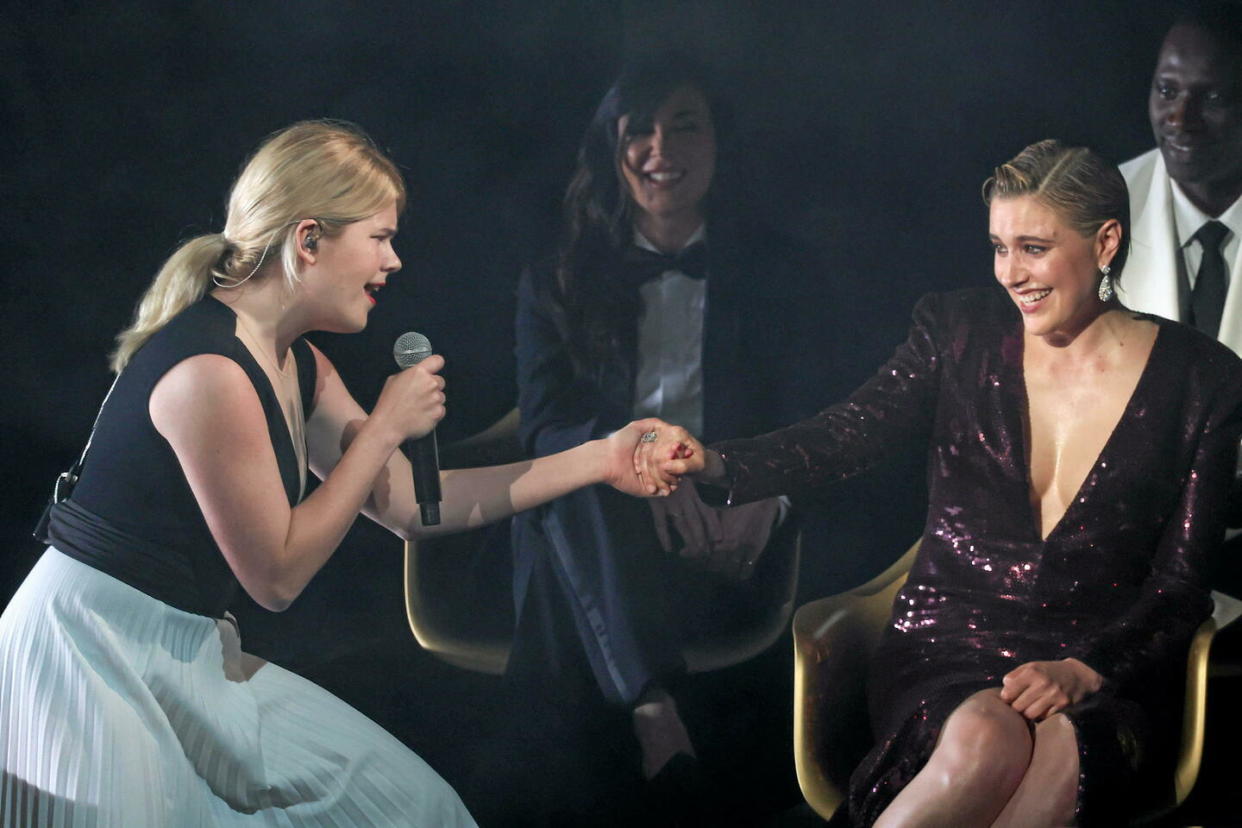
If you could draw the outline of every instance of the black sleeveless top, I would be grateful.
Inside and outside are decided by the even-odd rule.
[[[216,544],[172,448],[154,426],[149,415],[149,397],[155,385],[174,365],[197,354],[219,354],[239,363],[253,384],[262,404],[284,487],[291,507],[299,500],[301,472],[283,412],[269,379],[245,345],[235,336],[237,317],[229,307],[209,295],[177,315],[138,350],[122,372],[102,411],[81,476],[70,498],[52,509],[47,539],[55,548],[180,610],[220,618],[236,592],[237,581]],[[310,419],[316,375],[314,358],[307,341],[299,338],[293,345],[304,415]]]

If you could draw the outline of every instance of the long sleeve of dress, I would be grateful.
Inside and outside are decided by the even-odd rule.
[[[1228,498],[1234,474],[1239,436],[1242,432],[1242,389],[1237,382],[1221,382],[1210,406],[1174,513],[1168,519],[1151,562],[1151,570],[1137,602],[1116,622],[1105,627],[1080,649],[1078,657],[1115,685],[1124,685],[1143,678],[1149,669],[1168,664],[1183,650],[1197,626],[1212,612],[1209,585],[1212,557],[1224,536]],[[1231,376],[1222,365],[1220,376]]]
[[[723,441],[711,446],[723,456],[729,483],[728,503],[734,505],[777,495],[797,495],[866,470],[888,457],[891,451],[916,435],[929,432],[935,417],[943,348],[936,335],[942,328],[943,296],[927,295],[916,304],[908,338],[878,372],[844,402],[834,405],[799,423],[755,438]]]

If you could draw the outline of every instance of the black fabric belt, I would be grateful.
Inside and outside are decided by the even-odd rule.
[[[201,573],[197,571],[190,550],[179,550],[174,545],[157,543],[139,536],[88,510],[69,499],[55,505],[51,510],[47,541],[64,554],[107,574],[177,609],[214,618],[222,618],[236,591],[237,581],[230,574],[206,579],[217,583],[205,583]]]

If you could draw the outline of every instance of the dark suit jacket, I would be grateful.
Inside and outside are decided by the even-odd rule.
[[[810,414],[836,397],[829,355],[844,324],[837,318],[824,270],[802,245],[771,231],[715,220],[708,229],[708,273],[703,350],[704,436],[755,435]],[[561,591],[568,593],[579,633],[605,696],[629,702],[650,677],[677,669],[680,653],[675,633],[654,617],[669,617],[657,608],[661,588],[656,561],[643,559],[635,550],[657,546],[647,509],[638,501],[595,487],[574,493],[514,518],[515,600],[520,620],[530,580],[543,555],[553,559]],[[595,377],[576,377],[568,350],[562,309],[553,299],[554,268],[548,263],[525,272],[519,288],[516,330],[521,435],[527,452],[536,457],[558,452],[614,431],[632,420],[636,354],[601,367]]]
[[[834,351],[834,339],[841,330],[822,265],[800,244],[773,232],[716,221],[709,229],[709,270],[703,352],[704,396],[704,436],[708,440],[769,430],[816,410],[849,388],[835,388],[826,356]],[[616,430],[632,419],[634,364],[605,366],[599,380],[574,377],[559,309],[549,297],[553,270],[547,263],[524,274],[519,287],[516,332],[521,435],[528,452],[536,457],[557,452]]]

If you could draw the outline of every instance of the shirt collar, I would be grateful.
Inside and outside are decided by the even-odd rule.
[[[661,253],[652,242],[650,242],[635,226],[634,230],[633,243],[637,246],[652,252]],[[706,224],[704,221],[687,240],[683,246],[683,250],[693,244],[700,241],[705,241],[706,237]]]
[[[1226,225],[1235,238],[1242,235],[1242,198],[1237,199],[1224,211],[1214,219],[1195,206],[1182,191],[1176,182],[1172,182],[1173,209],[1177,235],[1183,249],[1191,243],[1194,236],[1205,223],[1214,220]]]

